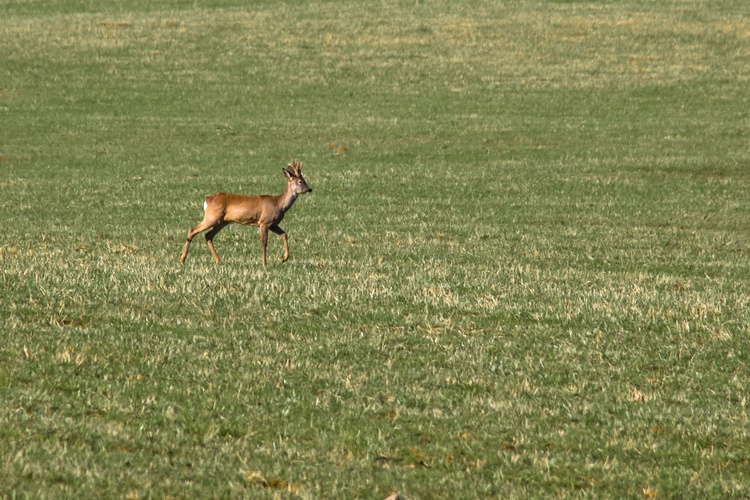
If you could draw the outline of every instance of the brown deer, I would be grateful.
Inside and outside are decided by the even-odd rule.
[[[225,193],[219,193],[206,197],[204,203],[204,217],[201,223],[189,230],[184,248],[179,261],[182,265],[186,259],[191,241],[199,233],[208,230],[205,235],[206,241],[216,263],[220,265],[221,261],[213,245],[213,239],[227,224],[236,223],[259,227],[262,247],[262,264],[266,268],[266,253],[268,234],[269,230],[282,237],[284,247],[284,254],[282,262],[286,262],[289,257],[288,235],[278,225],[284,217],[285,213],[293,204],[299,194],[312,192],[303,177],[301,172],[302,164],[294,160],[283,170],[287,178],[287,186],[283,193],[275,196],[271,195],[249,196]]]

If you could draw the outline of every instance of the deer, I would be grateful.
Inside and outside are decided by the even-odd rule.
[[[262,249],[262,264],[265,269],[267,262],[266,256],[268,235],[269,230],[282,238],[284,247],[283,263],[290,259],[287,233],[278,225],[292,206],[300,194],[313,192],[301,174],[302,164],[294,160],[283,171],[287,178],[286,189],[280,195],[261,195],[249,196],[222,192],[207,196],[204,202],[204,218],[200,223],[188,231],[187,239],[180,258],[181,266],[185,262],[192,239],[205,230],[205,239],[216,264],[222,264],[213,244],[213,238],[226,226],[233,223],[259,227]]]

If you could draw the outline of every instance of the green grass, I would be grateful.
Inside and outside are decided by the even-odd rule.
[[[404,498],[539,497],[745,497],[750,495],[747,409],[750,324],[750,157],[748,150],[750,4],[741,1],[587,2],[231,2],[129,2],[127,6],[81,0],[76,2],[0,2],[0,184],[3,238],[0,244],[0,497],[228,497],[383,498],[396,491]],[[187,230],[200,220],[202,198],[211,192],[276,193],[286,182],[280,169],[293,159],[301,160],[313,194],[298,199],[281,226],[290,234],[291,260],[280,265],[281,241],[271,234],[268,271],[260,265],[260,240],[255,228],[229,227],[214,240],[225,264],[216,267],[200,236],[182,268],[177,263]]]

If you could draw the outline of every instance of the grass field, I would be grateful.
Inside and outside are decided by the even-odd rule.
[[[750,461],[748,412],[750,343],[750,3],[739,0],[592,1],[240,2],[127,2],[0,0],[0,271],[0,498],[203,497],[410,498],[632,497],[641,498],[750,496]],[[267,272],[260,264],[260,239],[256,228],[229,227],[214,240],[224,263],[217,267],[199,236],[184,267],[177,263],[187,230],[202,218],[202,197],[213,192],[278,193],[286,183],[281,169],[293,159],[302,161],[313,193],[300,198],[281,225],[290,235],[291,260],[281,265],[281,241],[271,234]]]

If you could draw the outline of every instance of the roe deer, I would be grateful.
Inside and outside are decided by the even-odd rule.
[[[205,235],[206,241],[216,263],[220,265],[221,261],[213,245],[213,238],[227,225],[231,223],[237,223],[259,227],[260,231],[262,248],[262,264],[266,268],[266,253],[268,233],[269,230],[282,237],[284,248],[284,256],[282,262],[286,262],[289,257],[288,236],[278,225],[284,217],[285,213],[293,204],[299,194],[312,192],[303,177],[301,172],[302,164],[294,160],[283,170],[288,179],[285,191],[279,195],[274,196],[270,195],[251,196],[223,193],[214,194],[206,197],[204,203],[204,209],[205,213],[203,221],[196,226],[189,230],[184,248],[180,260],[181,265],[186,259],[191,241],[199,233],[208,230]]]

